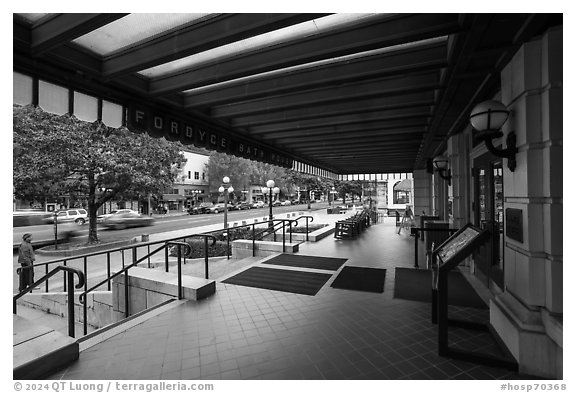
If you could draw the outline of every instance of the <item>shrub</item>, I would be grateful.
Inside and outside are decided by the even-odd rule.
[[[312,232],[325,227],[329,225],[326,224],[309,224],[308,227],[308,232]],[[295,233],[306,233],[306,225],[304,224],[299,224],[299,226],[293,227],[292,228],[292,232]]]

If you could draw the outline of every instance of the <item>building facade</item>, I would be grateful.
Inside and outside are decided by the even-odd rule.
[[[492,99],[502,102],[511,113],[502,130],[505,135],[493,143],[500,148],[506,148],[506,136],[513,131],[516,135],[516,166],[513,171],[508,166],[508,159],[494,156],[484,144],[475,142],[471,126],[450,138],[444,155],[449,159],[452,177],[450,186],[436,173],[432,176],[424,170],[414,172],[417,213],[421,210],[418,206],[431,208],[458,228],[469,222],[489,230],[492,235],[491,241],[468,261],[467,268],[492,294],[490,305],[490,323],[517,361],[522,373],[550,378],[562,378],[563,362],[563,156],[562,146],[563,136],[562,112],[563,100],[562,27],[555,27],[537,39],[524,44],[502,71],[500,92]]]

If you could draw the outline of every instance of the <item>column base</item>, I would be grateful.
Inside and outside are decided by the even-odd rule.
[[[495,296],[490,303],[490,323],[519,364],[519,373],[544,378],[563,379],[563,363],[562,358],[563,354],[562,331],[563,327],[562,320],[553,317],[546,311],[540,308],[530,309],[521,303],[508,292]]]

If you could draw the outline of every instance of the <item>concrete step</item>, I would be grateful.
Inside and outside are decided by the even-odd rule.
[[[91,333],[78,339],[79,348],[81,352],[108,339],[128,330],[135,326],[144,322],[162,313],[189,301],[185,299],[180,300],[172,299],[149,309],[144,310],[129,317],[99,329],[95,330]]]
[[[41,379],[62,368],[78,359],[79,355],[79,346],[76,340],[49,327],[35,323],[19,315],[13,315],[13,379]]]

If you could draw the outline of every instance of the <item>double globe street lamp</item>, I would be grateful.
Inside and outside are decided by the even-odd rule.
[[[280,190],[277,186],[276,188],[274,180],[268,180],[266,184],[266,187],[262,187],[262,192],[265,196],[265,194],[269,194],[269,226],[272,226],[273,214],[272,210],[273,206],[272,205],[272,201],[273,193],[278,194]]]
[[[234,188],[230,185],[229,188],[228,186],[230,182],[230,178],[226,175],[222,180],[223,184],[219,187],[219,192],[224,194],[224,229],[228,228],[227,218],[228,204],[228,194],[234,192]],[[228,188],[226,189],[227,186]]]

